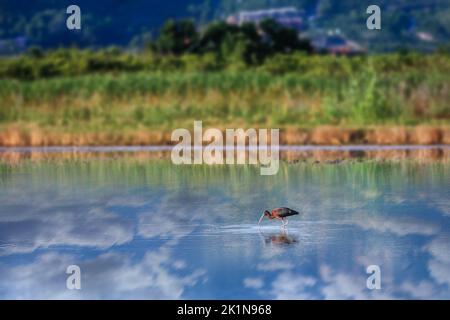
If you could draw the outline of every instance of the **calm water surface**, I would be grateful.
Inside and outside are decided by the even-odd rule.
[[[225,167],[175,167],[168,160],[104,159],[23,162],[13,165],[0,165],[0,298],[136,299],[366,299],[450,298],[450,162],[437,163],[401,162],[347,161],[337,164],[315,164],[311,162],[281,165],[278,175],[271,177],[259,176],[259,168],[248,166]],[[277,222],[265,220],[261,228],[256,227],[262,210],[278,206],[288,206],[303,212],[302,216],[293,218],[284,232]],[[66,287],[66,267],[77,264],[81,269],[81,290],[70,291]],[[382,290],[369,290],[366,286],[366,268],[370,265],[380,265]]]

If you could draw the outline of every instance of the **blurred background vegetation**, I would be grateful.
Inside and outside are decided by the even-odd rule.
[[[281,128],[310,128],[323,125],[350,127],[431,125],[448,127],[450,116],[450,55],[447,45],[450,37],[448,13],[450,1],[379,1],[382,11],[382,31],[368,31],[365,25],[367,1],[298,0],[294,1],[140,1],[108,1],[108,6],[101,2],[77,1],[82,10],[82,30],[73,32],[65,27],[65,9],[69,2],[42,0],[31,3],[20,0],[13,2],[0,0],[0,49],[6,46],[4,39],[26,38],[26,45],[21,52],[0,57],[0,143],[13,145],[22,138],[17,132],[102,133],[120,134],[130,132],[169,131],[178,127],[191,127],[194,120],[201,119],[208,125],[224,128],[228,126],[275,126]],[[268,18],[257,25],[251,23],[235,24],[226,23],[223,19],[241,10],[274,6],[298,5],[308,21],[307,33],[299,35],[297,31]],[[369,49],[355,54],[337,56],[318,52],[312,42],[315,31],[332,29],[339,27]],[[433,37],[422,42],[416,35],[425,32]],[[442,141],[440,132],[434,141]]]
[[[449,44],[450,34],[450,0],[379,0],[375,3],[381,7],[383,32],[371,32],[364,27],[367,18],[366,9],[369,5],[374,4],[371,0],[255,0],[178,0],[174,1],[144,0],[121,1],[117,0],[77,0],[76,4],[81,7],[83,28],[76,32],[69,32],[65,27],[66,16],[65,9],[74,2],[67,0],[0,0],[0,41],[20,37],[24,37],[29,45],[35,45],[45,48],[51,48],[72,46],[96,48],[113,45],[128,47],[138,47],[151,40],[157,38],[160,29],[164,22],[170,19],[180,19],[187,18],[195,20],[197,25],[202,28],[214,20],[224,20],[229,16],[243,10],[251,10],[278,7],[294,6],[304,12],[304,17],[310,29],[319,30],[340,29],[343,33],[373,51],[397,50],[403,48],[427,50]],[[425,41],[419,37],[424,33],[431,35],[432,41]]]
[[[191,126],[193,120],[200,119],[211,125],[263,125],[304,127],[324,124],[341,125],[390,124],[414,125],[423,123],[448,124],[450,117],[450,56],[446,53],[427,54],[403,53],[370,56],[338,57],[323,55],[308,55],[303,52],[284,54],[278,52],[260,64],[248,66],[242,57],[221,62],[214,54],[167,56],[156,55],[152,53],[137,55],[106,50],[96,52],[61,49],[38,57],[22,56],[1,64],[1,72],[6,78],[0,80],[0,123],[34,123],[42,127],[59,127],[65,130],[110,130],[170,128],[181,125]]]

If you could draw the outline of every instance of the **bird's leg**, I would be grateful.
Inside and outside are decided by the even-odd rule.
[[[285,219],[286,221],[285,225],[286,227],[289,223],[289,221],[286,217]]]

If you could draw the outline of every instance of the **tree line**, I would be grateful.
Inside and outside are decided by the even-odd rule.
[[[278,53],[289,53],[297,51],[301,51],[311,53],[313,49],[308,39],[300,39],[296,30],[285,27],[274,20],[268,19],[258,24],[250,23],[245,23],[241,25],[234,25],[219,21],[211,23],[202,31],[198,31],[195,24],[192,20],[167,21],[163,26],[158,39],[148,45],[154,51],[163,54],[181,55],[186,53],[199,54],[214,53],[219,60],[225,61],[231,57],[239,58],[247,64],[252,65],[259,64],[264,61],[267,57],[272,56]]]

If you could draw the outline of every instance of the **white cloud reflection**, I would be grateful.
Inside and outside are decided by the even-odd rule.
[[[375,205],[375,201],[387,201],[382,205],[408,206],[409,200],[394,194],[394,200],[375,190],[357,192],[339,189],[334,186],[283,189],[275,182],[261,191],[247,194],[233,193],[229,190],[211,191],[205,184],[197,189],[147,190],[131,194],[114,190],[105,191],[101,194],[90,194],[96,190],[82,191],[34,190],[30,194],[10,187],[0,198],[0,297],[30,299],[116,299],[127,298],[150,299],[177,299],[186,297],[188,290],[204,283],[207,278],[209,287],[200,290],[211,298],[218,293],[207,289],[220,288],[222,296],[236,292],[236,288],[224,287],[222,273],[217,272],[225,263],[229,269],[229,277],[239,283],[242,296],[282,299],[315,299],[450,298],[450,239],[444,236],[442,220],[416,214],[381,213],[381,207],[375,207],[373,216],[365,204]],[[281,202],[306,207],[306,215],[292,221],[288,228],[296,231],[296,243],[277,245],[278,238],[261,239],[245,227],[257,221],[260,206],[276,205]],[[378,291],[367,290],[365,269],[368,264],[382,264],[383,289]],[[82,272],[82,291],[70,291],[65,288],[65,268],[71,264],[80,265]],[[199,236],[207,241],[195,241],[196,246],[187,254],[182,239]],[[439,212],[446,216],[446,201],[435,202],[439,204]],[[235,225],[240,226],[223,232],[225,226]],[[208,274],[202,264],[212,268]],[[254,189],[251,180],[247,188]],[[150,243],[153,248],[144,247]]]
[[[0,256],[21,253],[29,253],[39,248],[47,248],[53,246],[68,246],[91,247],[103,249],[119,244],[127,243],[133,239],[134,229],[132,221],[119,216],[100,207],[80,204],[69,204],[50,207],[46,204],[41,205],[37,203],[17,208],[13,205],[4,205],[0,210]]]
[[[13,267],[0,264],[0,273],[2,280],[0,284],[1,299],[177,299],[181,298],[186,288],[194,285],[204,277],[205,271],[200,269],[193,270],[181,273],[172,267],[173,263],[170,250],[161,249],[161,250],[147,252],[137,263],[130,255],[119,253],[108,253],[102,254],[92,259],[82,260],[73,255],[66,254],[48,253],[40,255],[32,261]],[[72,264],[78,264],[81,269],[81,290],[66,290],[66,267]]]

